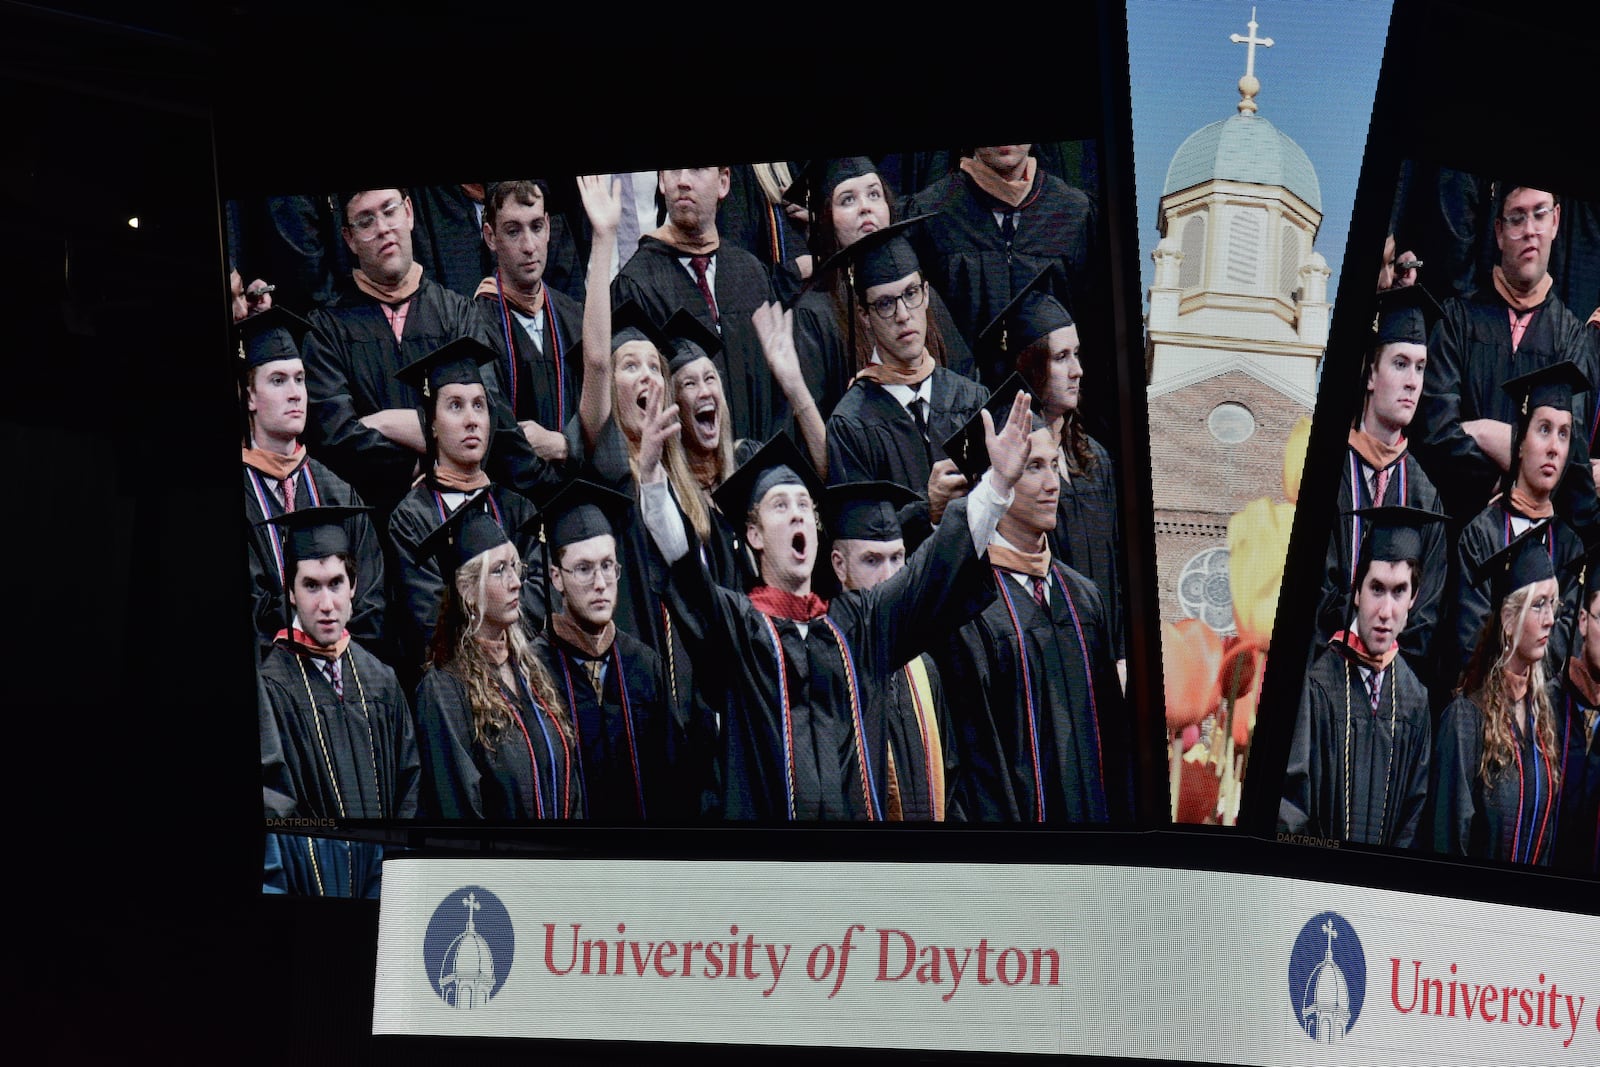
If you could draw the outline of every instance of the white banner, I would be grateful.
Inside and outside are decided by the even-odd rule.
[[[1274,877],[1111,866],[399,858],[385,863],[373,1033],[667,1041],[1143,1056],[1259,1064],[1600,1064],[1600,918]]]

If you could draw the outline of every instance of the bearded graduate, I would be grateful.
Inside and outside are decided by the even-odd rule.
[[[1410,450],[1406,433],[1413,420],[1422,391],[1427,364],[1427,333],[1441,311],[1420,284],[1380,292],[1377,324],[1362,366],[1364,400],[1349,434],[1340,469],[1338,500],[1340,518],[1330,534],[1317,616],[1317,643],[1324,644],[1338,631],[1348,629],[1357,550],[1365,537],[1363,510],[1376,506],[1400,506],[1441,513],[1438,491]],[[1410,591],[1417,597],[1400,637],[1400,652],[1425,686],[1433,676],[1434,641],[1449,564],[1446,526],[1434,524],[1421,528],[1422,546],[1418,584]],[[1446,690],[1455,680],[1454,674],[1439,687]]]
[[[516,547],[487,509],[487,500],[481,491],[433,530],[420,546],[445,579],[445,590],[428,655],[427,669],[416,691],[417,737],[422,766],[422,807],[425,814],[442,819],[530,820],[582,818],[586,810],[575,735],[569,714],[522,623],[520,587],[528,570]]]
[[[1568,578],[1557,599],[1557,615],[1544,661],[1546,672],[1557,675],[1565,662],[1580,595],[1574,580],[1583,554],[1582,540],[1555,512],[1554,497],[1568,471],[1573,428],[1573,396],[1587,391],[1587,381],[1575,364],[1565,360],[1507,381],[1502,388],[1516,400],[1519,414],[1512,442],[1513,462],[1501,496],[1476,515],[1461,532],[1456,545],[1455,587],[1446,598],[1451,610],[1450,636],[1440,651],[1440,680],[1457,678],[1490,613],[1487,584],[1471,580],[1476,568],[1523,532],[1541,521],[1545,548],[1555,572]]]
[[[726,818],[775,820],[884,819],[888,810],[888,748],[884,729],[888,683],[899,667],[979,611],[993,594],[982,557],[1027,456],[1027,397],[1019,397],[1001,434],[984,418],[993,464],[971,497],[970,507],[961,503],[901,572],[871,590],[845,593],[826,603],[811,591],[819,534],[814,503],[822,494],[818,478],[786,435],[772,439],[725,483],[717,495],[724,512],[747,515],[745,537],[756,554],[763,583],[746,596],[713,584],[675,509],[671,508],[659,455],[662,442],[682,430],[670,408],[652,422],[641,458],[641,509],[653,541],[671,569],[666,601],[697,665],[697,685],[726,696],[719,764],[725,789],[721,809]]]
[[[1366,508],[1359,516],[1364,530],[1347,614],[1354,618],[1350,629],[1339,631],[1313,658],[1305,676],[1280,805],[1279,831],[1399,848],[1416,847],[1428,790],[1428,757],[1432,745],[1429,695],[1399,651],[1421,579],[1425,531],[1444,521],[1437,513],[1398,506]]]
[[[941,521],[947,503],[965,493],[970,485],[946,454],[941,444],[975,416],[988,396],[986,388],[938,364],[928,349],[928,287],[906,233],[923,221],[914,218],[864,236],[825,265],[830,269],[848,265],[858,302],[858,327],[873,340],[872,357],[829,416],[827,427],[828,479],[834,484],[861,481],[888,481],[914,488],[926,487],[926,503],[919,501],[902,510],[900,523],[909,547],[915,549]]]
[[[886,696],[888,800],[887,820],[941,820],[960,817],[952,813],[950,787],[956,779],[956,757],[953,734],[940,677],[932,658],[923,652],[891,676]],[[830,486],[826,493],[826,522],[833,539],[829,558],[840,588],[847,591],[872,589],[901,571],[908,557],[899,524],[898,510],[918,497],[910,488],[881,481]]]
[[[1550,701],[1555,717],[1560,755],[1561,778],[1558,787],[1558,829],[1554,865],[1576,874],[1600,875],[1600,564],[1600,551],[1591,548],[1580,583],[1583,598],[1578,613],[1577,632],[1566,667],[1551,679]]]
[[[561,610],[550,614],[547,627],[534,641],[534,654],[556,686],[572,720],[579,771],[589,819],[616,823],[666,820],[697,811],[701,785],[673,718],[664,662],[653,650],[614,624],[620,568],[616,530],[627,522],[634,507],[630,498],[587,482],[574,481],[535,517],[549,555],[549,582],[560,596]]]
[[[1038,411],[1060,442],[1060,488],[1057,524],[1047,535],[1054,557],[1097,585],[1107,611],[1119,681],[1125,688],[1126,674],[1124,646],[1122,552],[1115,475],[1107,449],[1087,433],[1079,407],[1084,373],[1077,325],[1064,304],[1052,292],[1053,269],[1041,271],[978,339],[979,353],[987,362],[1013,365],[1037,400]]]
[[[288,786],[299,817],[330,819],[408,819],[417,815],[419,762],[410,710],[394,672],[350,637],[347,627],[355,592],[356,573],[344,524],[359,508],[326,507],[295,510],[266,520],[282,531],[287,570],[287,623],[260,666],[261,690],[271,712]],[[378,888],[374,874],[381,851],[378,845],[280,835],[277,844],[290,892],[322,895],[340,891],[375,896]]]
[[[1015,498],[999,521],[989,559],[998,596],[981,615],[963,627],[935,653],[946,685],[965,698],[952,711],[959,740],[962,775],[955,794],[969,820],[1018,822],[1126,822],[1134,816],[1132,731],[1113,659],[1108,613],[1096,585],[1052,556],[1047,535],[1056,526],[1061,482],[1059,441],[1042,419],[1035,419],[1024,468],[1015,486]],[[969,473],[985,461],[971,425],[945,445]],[[991,407],[1023,387],[1015,375],[997,393]]]
[[[482,466],[494,436],[489,396],[481,376],[481,366],[496,357],[493,350],[468,337],[451,343],[402,368],[396,376],[422,396],[421,413],[429,444],[425,471],[389,518],[389,530],[396,563],[396,581],[401,612],[402,679],[410,681],[418,677],[438,616],[445,580],[433,555],[422,550],[422,541],[470,497],[480,493],[491,515],[513,539],[524,563],[530,568],[537,553],[537,539],[521,530],[534,515],[533,506],[523,495],[492,483]],[[533,627],[541,626],[547,605],[544,574],[532,569],[519,587],[525,615]]]
[[[805,376],[820,411],[832,412],[857,371],[868,364],[873,341],[856,316],[857,303],[848,268],[832,257],[870,233],[888,228],[894,220],[894,202],[871,159],[861,156],[813,160],[784,194],[786,200],[805,209],[809,220],[807,242],[814,267],[801,292],[791,305],[796,319],[795,334]],[[972,377],[973,358],[938,293],[928,289],[928,348],[936,362],[959,374]]]
[[[246,435],[242,455],[245,490],[245,514],[249,529],[251,592],[260,653],[264,655],[285,619],[283,544],[276,527],[261,525],[261,520],[303,507],[364,505],[350,485],[308,454],[300,439],[306,425],[307,393],[299,346],[311,326],[284,308],[272,308],[235,324],[234,332],[241,356],[242,391],[246,414]],[[347,520],[346,529],[356,564],[358,593],[354,600],[349,628],[354,636],[378,655],[387,655],[382,643],[385,605],[383,557],[379,539],[365,511]]]
[[[1476,567],[1473,577],[1491,590],[1490,614],[1453,701],[1446,707],[1436,730],[1431,772],[1432,841],[1435,852],[1542,866],[1550,864],[1557,828],[1556,799],[1560,784],[1560,760],[1554,712],[1545,683],[1546,653],[1559,611],[1559,589],[1540,521]]]

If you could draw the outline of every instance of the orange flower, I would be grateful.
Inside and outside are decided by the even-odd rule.
[[[1214,630],[1200,619],[1188,618],[1174,624],[1162,623],[1162,656],[1167,722],[1170,729],[1177,730],[1199,722],[1216,708],[1221,700],[1218,675],[1223,655],[1223,640]]]
[[[1240,640],[1264,649],[1269,647],[1295,505],[1258,498],[1230,518],[1228,527],[1229,577],[1236,625]]]
[[[1294,425],[1287,440],[1283,464],[1283,484],[1286,498],[1291,503],[1297,503],[1299,490],[1307,451],[1311,427],[1311,420],[1309,416],[1302,416]]]

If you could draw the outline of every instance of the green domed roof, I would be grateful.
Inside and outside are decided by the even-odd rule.
[[[1215,179],[1285,187],[1320,213],[1320,186],[1310,160],[1297,144],[1260,115],[1238,114],[1204,127],[1188,137],[1175,154],[1169,166],[1163,190],[1163,196]]]

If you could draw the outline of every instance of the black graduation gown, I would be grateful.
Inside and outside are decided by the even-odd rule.
[[[1080,312],[1086,310],[1091,292],[1088,276],[1097,225],[1097,212],[1091,197],[1039,167],[1032,188],[1014,215],[1015,233],[1008,247],[992,212],[1004,206],[982,191],[965,172],[953,171],[906,201],[902,218],[935,211],[937,215],[911,234],[925,276],[946,300],[960,335],[970,344],[1040,271],[1053,265],[1068,283]],[[1011,372],[1012,366],[983,364],[977,367],[978,378],[992,390]]]
[[[736,438],[752,438],[764,441],[791,422],[788,402],[769,371],[751,317],[760,304],[776,299],[766,270],[752,254],[726,244],[716,252],[713,292],[718,308],[722,349],[713,359],[723,383],[730,424]],[[641,237],[639,247],[613,281],[611,293],[614,307],[633,299],[660,325],[681,307],[691,312],[709,329],[719,331],[691,274],[679,261],[679,251],[655,238]]]
[[[495,339],[469,299],[434,282],[425,273],[407,314],[401,341],[397,341],[379,301],[348,285],[337,306],[313,311],[308,318],[314,328],[306,337],[302,351],[311,402],[305,440],[314,455],[347,481],[377,513],[380,529],[389,512],[411,486],[419,455],[361,424],[358,419],[379,410],[420,408],[422,395],[393,377],[394,372],[449,342],[470,336],[493,348]],[[520,432],[493,434],[485,468],[495,480],[521,488],[532,488],[547,474]],[[492,374],[485,382],[497,430],[512,427],[510,416]]]
[[[390,519],[389,533],[395,561],[394,592],[400,653],[400,672],[405,680],[419,676],[437,622],[444,587],[436,559],[419,554],[420,543],[455,509],[446,506],[442,488],[431,474],[418,482],[396,507]],[[524,622],[531,636],[543,626],[547,607],[548,578],[536,533],[521,529],[536,513],[532,503],[524,496],[491,483],[489,494],[503,529],[528,569],[520,587]]]
[[[262,779],[264,817],[269,819],[292,817],[297,809],[273,711],[263,682],[258,673],[257,679],[258,728]]]
[[[1382,505],[1401,505],[1441,514],[1439,497],[1432,483],[1409,449],[1391,465],[1383,502],[1374,501],[1365,481],[1370,469],[1356,452],[1347,446],[1344,452],[1338,494],[1338,508],[1329,539],[1317,613],[1316,646],[1324,645],[1335,633],[1348,628],[1353,611],[1350,598],[1355,558],[1355,534],[1360,530],[1362,520],[1344,515],[1353,509]],[[1445,525],[1437,522],[1422,529],[1423,553],[1419,592],[1400,637],[1401,653],[1426,689],[1434,676],[1433,648],[1449,566]],[[1453,686],[1454,678],[1445,680],[1446,686]]]
[[[500,356],[493,364],[497,385],[517,422],[531,420],[548,430],[560,432],[577,413],[583,373],[583,360],[581,348],[583,305],[546,284],[546,301],[543,319],[543,350],[537,349],[513,311],[496,296],[478,296],[473,303],[495,341],[493,346]],[[515,367],[507,356],[506,340],[508,333],[515,348]]]
[[[1115,474],[1109,454],[1097,440],[1085,436],[1094,461],[1092,470],[1086,473],[1064,471],[1058,503],[1058,523],[1050,538],[1053,556],[1093,582],[1099,591],[1107,613],[1114,661],[1125,657],[1122,549]]]
[[[1500,388],[1506,380],[1567,358],[1575,359],[1592,384],[1600,384],[1600,375],[1582,339],[1580,324],[1553,294],[1533,313],[1516,354],[1512,353],[1508,307],[1492,289],[1486,294],[1448,300],[1428,342],[1428,367],[1411,437],[1419,458],[1439,492],[1446,511],[1459,519],[1475,514],[1489,502],[1503,473],[1462,428],[1463,422],[1485,417],[1514,425],[1518,419],[1517,403]],[[1574,403],[1574,427],[1587,426],[1591,397],[1577,397]],[[1574,432],[1571,463],[1587,465],[1588,457],[1581,432]]]
[[[1431,734],[1429,696],[1402,656],[1397,656],[1381,678],[1378,705],[1374,710],[1358,665],[1338,646],[1325,646],[1318,652],[1305,677],[1285,775],[1278,828],[1286,832],[1400,848],[1416,848],[1428,793]]]
[[[616,824],[671,820],[697,809],[700,783],[679,780],[674,758],[682,749],[670,708],[668,683],[663,662],[655,652],[625,632],[617,630],[611,649],[602,657],[605,667],[600,694],[595,691],[586,667],[591,658],[547,627],[533,647],[570,712],[577,735],[580,776],[589,818]]]
[[[1516,514],[1503,500],[1480,511],[1462,531],[1456,543],[1455,560],[1444,600],[1449,616],[1448,633],[1440,643],[1437,679],[1447,691],[1455,689],[1491,609],[1488,588],[1471,582],[1472,566],[1505,547],[1512,537],[1507,517]],[[1566,523],[1556,518],[1544,536],[1560,586],[1560,606],[1543,660],[1546,676],[1554,676],[1564,669],[1581,596],[1576,565],[1584,553],[1581,541]]]
[[[352,640],[340,661],[344,695],[341,701],[314,658],[275,645],[259,670],[283,750],[285,764],[301,818],[408,819],[416,816],[419,764],[411,711],[393,671]]]
[[[526,687],[509,694],[502,686],[499,693],[511,703],[516,716],[491,747],[475,739],[467,688],[451,670],[429,667],[416,691],[417,739],[422,768],[421,806],[425,816],[447,820],[523,820],[585,817],[586,805],[573,743]]]
[[[260,656],[269,649],[276,634],[288,624],[282,579],[281,536],[274,527],[256,525],[265,519],[284,513],[274,494],[273,479],[242,463],[252,604]],[[358,515],[343,521],[356,569],[355,592],[352,615],[347,627],[354,639],[381,654],[388,648],[384,643],[385,575],[381,541],[368,515]],[[364,504],[358,494],[343,480],[314,458],[308,457],[294,475],[296,508]]]
[[[1111,654],[1106,608],[1094,584],[1058,562],[1052,562],[1048,606],[1042,609],[1008,572],[992,567],[994,583],[1002,592],[983,614],[961,629],[936,655],[947,688],[964,697],[952,710],[961,758],[958,798],[967,819],[978,821],[1047,822],[1126,822],[1133,817],[1133,763],[1131,726]]]
[[[1558,748],[1561,754],[1561,778],[1558,788],[1558,830],[1554,862],[1557,866],[1574,873],[1600,875],[1600,725],[1589,734],[1585,719],[1593,710],[1564,672],[1550,687],[1552,708],[1556,716]]]
[[[1556,838],[1557,820],[1548,764],[1538,753],[1531,737],[1515,730],[1516,755],[1509,765],[1501,767],[1492,784],[1485,783],[1477,773],[1482,754],[1482,711],[1472,698],[1458,695],[1446,708],[1435,733],[1431,771],[1432,833],[1435,852],[1542,866],[1550,864]]]
[[[469,299],[482,278],[495,268],[493,257],[483,240],[481,226],[482,206],[457,185],[411,187],[409,191],[413,206],[414,223],[412,241],[415,258],[439,284]]]
[[[984,387],[945,368],[935,368],[932,377],[928,441],[924,441],[910,412],[887,389],[868,379],[857,379],[828,418],[827,429],[828,477],[830,485],[876,480],[893,481],[924,495],[934,462],[947,458],[941,445],[975,416],[990,394]],[[923,499],[900,509],[901,526],[908,551],[913,551],[930,534],[928,504]]]
[[[963,501],[957,501],[933,538],[894,576],[870,590],[843,593],[830,602],[827,617],[805,625],[762,614],[746,595],[713,584],[694,547],[671,568],[667,599],[675,623],[695,661],[698,684],[704,693],[728,693],[722,732],[723,815],[729,819],[859,820],[884,818],[887,765],[886,723],[890,677],[905,663],[979,612],[993,594],[986,565],[973,550]],[[850,665],[857,685],[852,693]]]
[[[932,658],[924,654],[918,658],[927,674],[927,689],[916,684],[911,663],[895,671],[888,680],[886,729],[890,754],[894,761],[902,821],[928,821],[935,817],[934,794],[942,779],[943,789],[939,796],[946,822],[961,817],[951,806],[953,784],[957,781],[958,762],[953,730],[938,669]],[[941,757],[934,766],[930,756],[937,751]]]
[[[284,834],[267,834],[266,839],[263,893],[337,897],[377,900],[380,896],[383,847],[377,843]]]

